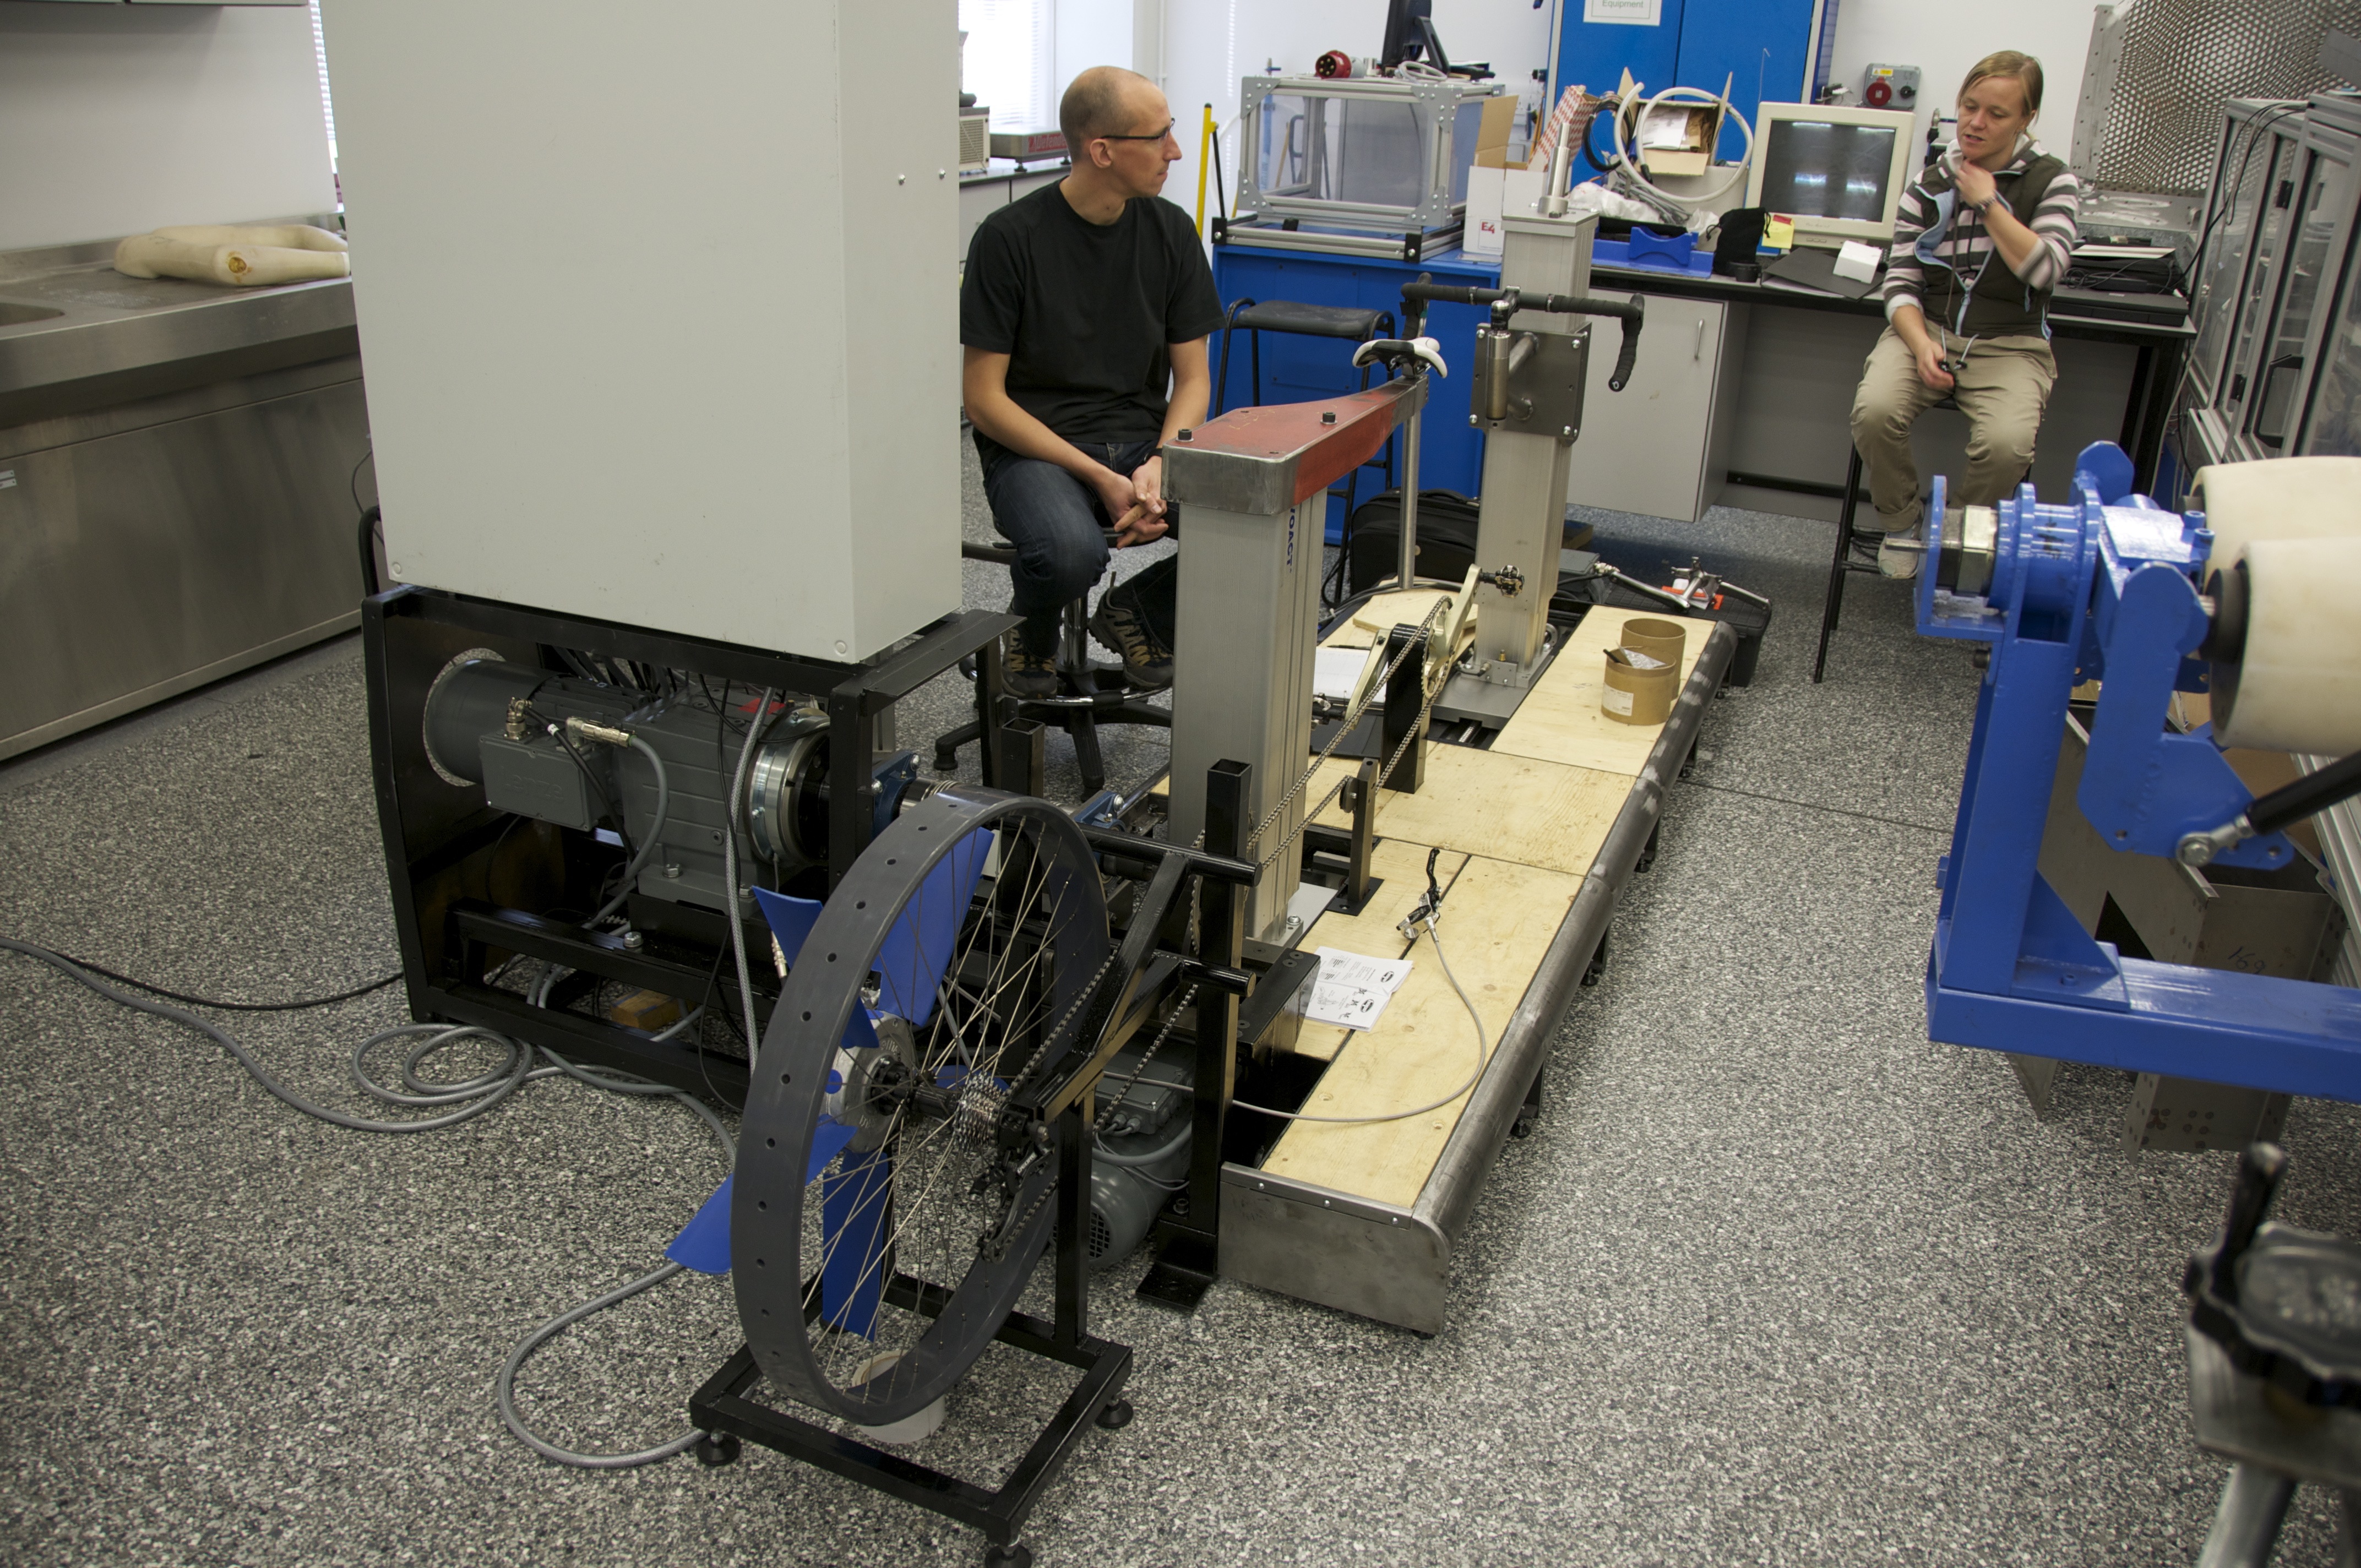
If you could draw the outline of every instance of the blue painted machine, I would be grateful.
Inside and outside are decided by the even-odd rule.
[[[2037,870],[2070,695],[2081,682],[2103,681],[2077,804],[2114,850],[2253,868],[2288,866],[2295,853],[2279,829],[2361,791],[2355,699],[2321,696],[2361,679],[2351,569],[2361,565],[2361,489],[2312,469],[2271,476],[2278,464],[2240,465],[2242,519],[2235,538],[2217,539],[2203,513],[2175,514],[2130,491],[2132,464],[2110,443],[2081,454],[2070,503],[2041,505],[2028,484],[2013,499],[1947,520],[1942,480],[1936,480],[1916,617],[1921,634],[1991,644],[1950,850],[1940,863],[1941,903],[1927,981],[1929,1037],[1946,1042],[2304,1095],[2361,1102],[2361,991],[2127,958],[2087,933]],[[2222,744],[2255,744],[2345,758],[2257,801],[2224,760]],[[2186,735],[2169,732],[2165,715],[2174,690],[2212,692],[2216,723]],[[2279,530],[2257,521],[2258,497],[2306,496]],[[2318,664],[2297,670],[2294,651],[2304,638]]]

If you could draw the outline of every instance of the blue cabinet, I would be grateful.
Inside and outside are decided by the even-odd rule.
[[[1729,80],[1734,106],[1752,125],[1760,103],[1808,101],[1827,81],[1839,0],[1657,0],[1659,20],[1653,25],[1586,21],[1587,0],[1564,0],[1552,92],[1552,100],[1568,85],[1579,83],[1595,93],[1612,91],[1627,68],[1650,94],[1676,84],[1719,93]],[[1742,153],[1744,139],[1733,126],[1725,132],[1719,156],[1734,161]]]
[[[1225,313],[1244,298],[1390,311],[1400,326],[1401,286],[1424,274],[1444,284],[1498,287],[1498,263],[1447,251],[1417,263],[1219,245],[1213,247],[1213,276]],[[1475,307],[1440,304],[1429,307],[1426,332],[1439,340],[1450,374],[1433,381],[1422,422],[1421,486],[1477,495],[1482,472],[1483,433],[1469,423],[1475,333],[1483,313]],[[1350,366],[1353,345],[1332,339],[1266,332],[1261,338],[1262,402],[1299,401],[1351,391],[1359,386],[1359,373]],[[1254,401],[1250,334],[1235,334],[1221,406],[1236,407]],[[1373,470],[1357,488],[1363,499],[1375,495],[1382,483]],[[1220,334],[1210,346],[1220,375]]]

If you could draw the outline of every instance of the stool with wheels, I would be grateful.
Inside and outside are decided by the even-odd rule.
[[[1883,576],[1875,558],[1875,546],[1887,536],[1880,530],[1855,530],[1854,521],[1862,488],[1864,464],[1857,447],[1850,449],[1834,552],[1824,598],[1823,619],[1810,677],[1816,685],[1822,681],[1829,641],[1840,613],[1846,578],[1852,574]],[[1927,406],[1927,411],[1963,412],[1954,398],[1948,396]]]
[[[1381,309],[1319,305],[1286,301],[1259,302],[1244,297],[1232,304],[1224,322],[1211,414],[1217,415],[1225,409],[1232,335],[1237,329],[1249,332],[1251,406],[1262,403],[1261,333],[1268,331],[1357,343],[1395,336],[1394,315]],[[1358,469],[1346,477],[1341,524],[1343,545],[1349,551]],[[1379,456],[1362,466],[1383,467],[1387,488],[1393,485],[1393,444],[1390,437]],[[1331,605],[1341,602],[1343,576],[1341,562],[1334,584],[1323,583],[1323,598]],[[1359,387],[1366,390],[1370,378],[1366,366],[1359,374]]]
[[[1024,719],[1061,729],[1072,739],[1086,798],[1105,787],[1105,769],[1096,732],[1101,726],[1127,723],[1170,729],[1170,713],[1132,693],[1120,665],[1101,663],[1090,656],[1087,625],[1089,600],[1087,592],[1062,608],[1056,661],[1062,687],[1059,695],[1047,698],[1021,699],[1000,695],[999,724]],[[957,770],[959,748],[982,738],[983,722],[993,716],[993,695],[985,691],[983,674],[963,660],[961,668],[976,678],[977,718],[934,739],[934,764],[939,773]],[[962,542],[962,558],[1007,565],[1016,558],[1014,546]],[[1034,794],[1038,780],[986,780],[995,786]]]

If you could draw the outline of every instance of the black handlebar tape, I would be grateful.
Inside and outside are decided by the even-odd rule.
[[[2299,779],[2254,801],[2245,815],[2256,835],[2268,834],[2317,813],[2361,793],[2361,752],[2356,752],[2323,769]]]

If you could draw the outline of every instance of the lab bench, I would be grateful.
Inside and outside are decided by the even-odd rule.
[[[1648,313],[1632,379],[1620,394],[1606,389],[1612,354],[1594,354],[1569,477],[1569,501],[1617,510],[1696,521],[1714,503],[1834,521],[1850,449],[1850,411],[1862,364],[1883,328],[1883,303],[1710,277],[1594,264],[1590,291],[1600,296],[1643,295]],[[2169,403],[2192,333],[2189,327],[2079,318],[2052,312],[2059,378],[2045,420],[2032,479],[2045,495],[2063,491],[2076,454],[2094,440],[2114,440],[2133,456],[2143,488],[2154,483]],[[1498,286],[1498,261],[1451,250],[1416,262],[1215,245],[1214,280],[1226,307],[1243,298],[1400,310],[1400,287],[1425,274],[1441,283]],[[1420,483],[1476,495],[1482,469],[1483,434],[1468,422],[1477,308],[1435,305],[1426,324],[1455,373],[1436,386],[1425,417]],[[1264,400],[1290,400],[1348,391],[1358,383],[1345,344],[1267,334],[1262,344]],[[1962,421],[1927,420],[1916,436],[1922,471],[1957,473],[1964,465]],[[1223,391],[1230,407],[1252,399],[1244,343],[1233,352]]]
[[[248,291],[115,273],[112,242],[0,253],[0,759],[16,754],[353,628],[360,593],[356,508],[347,487],[369,444],[351,291],[346,279]]]

